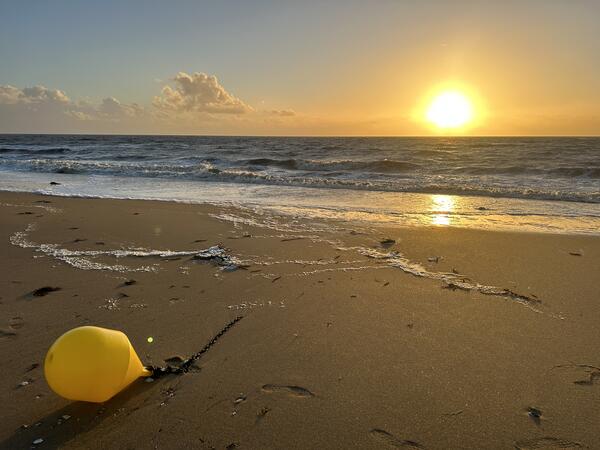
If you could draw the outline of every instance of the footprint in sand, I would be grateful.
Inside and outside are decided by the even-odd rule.
[[[522,440],[515,442],[515,448],[519,450],[549,449],[570,449],[583,448],[582,444],[564,439],[552,437],[544,437],[540,438]]]
[[[3,328],[1,329],[0,330],[0,339],[9,339],[14,338],[18,335],[17,334],[14,330]]]
[[[553,367],[553,369],[558,371],[566,380],[574,384],[582,386],[592,386],[597,383],[600,384],[600,367],[586,364],[569,364],[567,365],[561,365]]]
[[[266,406],[264,407],[262,407],[257,413],[256,420],[256,424],[260,423],[267,415],[271,410],[272,409]]]
[[[413,449],[424,449],[425,447],[418,443],[413,441],[401,439],[384,430],[378,429],[372,429],[369,434],[375,439],[396,448]]]
[[[0,329],[0,339],[6,339],[15,338],[17,335],[16,329],[17,330],[23,327],[25,323],[23,319],[17,316],[10,319],[8,323],[8,328],[4,328]]]
[[[12,329],[16,330],[22,328],[25,324],[25,323],[22,317],[17,316],[12,318],[9,321],[9,327]]]
[[[315,394],[305,388],[299,386],[289,385],[266,384],[262,386],[263,392],[270,393],[282,392],[292,396],[299,397],[314,397]]]

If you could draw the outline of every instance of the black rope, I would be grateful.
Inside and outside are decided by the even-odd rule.
[[[193,363],[199,359],[231,328],[245,316],[237,316],[224,327],[215,335],[212,338],[199,352],[195,353],[176,366],[168,365],[163,367],[155,366],[147,366],[146,368],[152,372],[151,376],[155,379],[169,374],[180,374],[187,373],[190,369]]]

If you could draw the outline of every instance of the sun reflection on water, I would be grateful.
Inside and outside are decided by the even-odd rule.
[[[455,207],[455,197],[446,195],[431,195],[431,205],[430,209],[431,213],[431,221],[433,225],[446,226],[451,225],[451,214]]]

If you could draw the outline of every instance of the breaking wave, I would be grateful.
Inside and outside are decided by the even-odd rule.
[[[0,170],[65,174],[108,175],[257,184],[400,192],[456,194],[600,203],[600,138],[276,138],[161,136],[56,136],[0,135]]]

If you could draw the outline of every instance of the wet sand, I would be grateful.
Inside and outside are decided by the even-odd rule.
[[[488,449],[600,448],[600,329],[600,237],[494,232],[444,228],[367,228],[341,223],[315,223],[225,207],[140,201],[62,198],[0,192],[0,312],[1,403],[0,448],[28,448],[40,438],[39,448],[362,448]],[[241,316],[185,375],[169,375],[148,383],[141,380],[103,405],[69,402],[51,393],[43,378],[42,359],[53,340],[69,328],[91,324],[125,331],[145,364],[161,366],[199,351],[230,321]],[[193,257],[215,245],[221,258]]]

